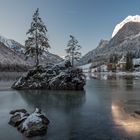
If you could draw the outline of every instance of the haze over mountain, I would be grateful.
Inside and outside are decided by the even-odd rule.
[[[136,15],[137,16],[129,16],[127,17],[122,21],[118,24],[116,26],[113,31],[111,39],[109,41],[105,40],[101,40],[101,41],[97,47],[97,48],[92,50],[82,57],[79,63],[79,65],[87,64],[88,63],[92,61],[93,62],[94,62],[96,66],[96,64],[100,64],[108,62],[109,58],[111,54],[117,54],[120,58],[123,54],[124,56],[128,51],[131,52],[137,56],[140,51],[140,16]]]

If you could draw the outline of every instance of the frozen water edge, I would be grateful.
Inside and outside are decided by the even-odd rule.
[[[117,72],[116,75],[123,76],[140,76],[140,72]]]

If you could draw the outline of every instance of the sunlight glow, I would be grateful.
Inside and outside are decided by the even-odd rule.
[[[112,108],[112,113],[113,119],[116,125],[123,128],[127,133],[136,133],[140,132],[140,119],[139,119],[135,117],[131,116],[131,114],[128,114],[124,112],[121,108],[122,107],[120,107],[116,105],[112,104],[111,110]]]

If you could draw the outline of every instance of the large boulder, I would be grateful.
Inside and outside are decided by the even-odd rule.
[[[37,108],[36,109],[34,112],[29,115],[26,110],[15,110],[10,112],[11,116],[12,115],[10,119],[9,124],[15,127],[17,127],[17,129],[27,137],[31,137],[40,135],[44,135],[47,131],[48,126],[49,122],[49,121],[42,113],[41,115],[41,110]]]
[[[47,66],[43,67],[44,66],[39,66],[36,68],[29,71],[26,75],[22,77],[12,85],[12,88],[17,89],[46,89],[57,90],[55,89],[64,90],[83,90],[84,88],[85,83],[86,79],[84,74],[83,73],[82,69],[80,69],[76,67],[72,67],[70,62],[69,61],[65,61],[58,64],[48,64]]]

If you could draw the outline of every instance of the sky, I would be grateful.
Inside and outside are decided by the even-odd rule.
[[[110,39],[113,31],[117,23],[121,21],[129,15],[140,15],[140,0],[0,0],[0,34],[8,38],[13,39],[24,45],[24,43],[27,38],[26,33],[30,27],[30,24],[32,20],[32,16],[36,9],[39,8],[40,16],[44,22],[48,30],[47,36],[48,36],[51,47],[50,52],[63,56],[65,55],[65,50],[69,39],[69,35],[73,35],[79,42],[82,47],[81,51],[83,55],[95,48],[96,48],[99,43],[101,39]]]

